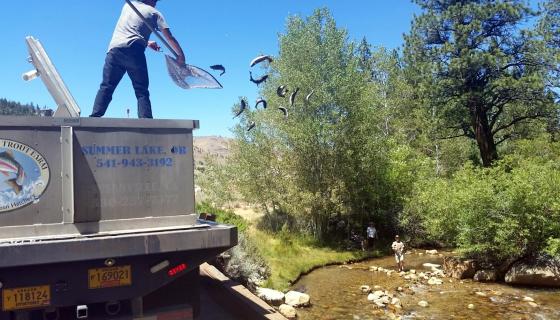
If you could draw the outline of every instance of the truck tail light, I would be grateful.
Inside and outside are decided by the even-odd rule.
[[[187,265],[184,263],[181,264],[176,266],[172,268],[168,271],[168,275],[171,277],[173,277],[181,273],[187,269]]]

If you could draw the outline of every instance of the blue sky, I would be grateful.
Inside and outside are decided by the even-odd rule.
[[[257,87],[248,81],[249,63],[253,57],[262,53],[276,55],[278,51],[278,34],[284,32],[286,19],[291,15],[309,16],[315,8],[326,7],[330,9],[339,26],[348,30],[351,39],[359,40],[365,36],[373,45],[394,48],[401,46],[403,33],[408,32],[413,15],[418,9],[410,0],[307,0],[259,1],[255,0],[229,1],[223,0],[211,1],[162,0],[157,7],[165,16],[174,34],[184,48],[188,63],[207,69],[212,64],[223,64],[228,72],[222,77],[217,77],[224,86],[224,90],[183,90],[173,84],[167,75],[163,54],[147,51],[150,79],[150,87],[154,117],[162,119],[195,119],[201,121],[201,129],[194,134],[199,136],[212,135],[231,136],[230,128],[235,124],[230,109],[240,96],[247,96],[252,102],[258,97]],[[2,37],[0,97],[21,102],[31,102],[55,108],[54,102],[39,79],[25,83],[21,78],[21,74],[33,68],[26,60],[28,56],[24,40],[29,34],[40,40],[81,108],[83,117],[91,113],[93,100],[99,86],[106,49],[125,0],[99,0],[95,1],[73,0],[26,0],[3,2]],[[136,100],[129,80],[127,75],[118,87],[106,117],[126,117],[126,109],[131,108],[131,116],[136,117]]]

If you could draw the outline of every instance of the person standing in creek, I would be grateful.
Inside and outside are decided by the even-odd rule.
[[[399,235],[395,235],[395,241],[393,242],[391,247],[395,255],[395,259],[397,264],[398,271],[404,271],[404,243],[400,241],[400,239]]]
[[[368,250],[372,250],[374,245],[374,240],[377,239],[377,231],[373,222],[370,222],[366,230],[367,242],[367,248]]]

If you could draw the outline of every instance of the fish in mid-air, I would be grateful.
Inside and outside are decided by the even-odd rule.
[[[12,179],[6,180],[5,183],[9,185],[15,192],[17,194],[21,193],[25,177],[25,172],[23,168],[15,159],[12,151],[7,151],[0,153],[0,173],[5,174],[3,175],[8,176],[15,173],[16,177]]]
[[[252,75],[252,72],[250,72],[250,81],[258,85],[259,85],[267,80],[269,76],[267,75],[265,75],[257,79],[254,79]]]
[[[292,107],[295,103],[295,100],[297,95],[299,91],[299,88],[295,88],[297,89],[294,91],[290,97],[290,104]]]
[[[222,65],[214,65],[210,66],[211,69],[217,71],[221,71],[220,76],[221,76],[226,73],[225,67]]]
[[[267,55],[260,55],[252,60],[250,64],[250,67],[252,67],[256,65],[265,61],[268,61],[270,64],[273,60],[272,57],[271,57]]]
[[[267,101],[261,98],[257,100],[255,105],[255,109],[257,109],[260,103],[261,104],[263,105],[263,109],[266,109],[267,107]]]
[[[234,119],[241,115],[246,109],[247,108],[247,104],[243,98],[241,101],[241,105],[240,109],[234,117]]]
[[[285,97],[288,92],[288,90],[286,86],[284,85],[282,85],[277,88],[277,92],[276,92],[279,97]]]
[[[255,128],[256,124],[254,121],[250,123],[247,129],[248,132]]]
[[[314,95],[314,90],[313,90],[306,96],[305,101],[308,102],[309,102],[310,98]]]
[[[278,109],[284,114],[284,118],[287,119],[288,117],[288,111],[287,109],[283,107],[279,107]]]

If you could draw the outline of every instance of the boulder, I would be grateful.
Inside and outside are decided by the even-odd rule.
[[[377,300],[385,304],[389,304],[391,302],[391,298],[388,296],[384,296],[379,299]]]
[[[291,306],[296,307],[305,307],[310,305],[310,296],[304,293],[302,293],[295,291],[289,291],[289,292],[285,294],[285,299],[284,303]]]
[[[466,260],[460,259],[453,257],[444,257],[444,261],[443,266],[445,273],[449,276],[458,279],[462,279],[473,278],[477,270],[477,266],[476,261],[472,260]]]
[[[422,301],[424,300],[418,302],[418,304],[419,306],[424,307],[428,307],[429,305],[427,301]]]
[[[424,263],[423,266],[423,267],[432,269],[436,268],[436,269],[441,267],[441,265],[439,264],[428,263]]]
[[[274,290],[266,288],[257,288],[257,296],[271,305],[276,306],[280,306],[284,301],[284,293]]]
[[[523,299],[523,301],[528,302],[534,302],[534,299],[532,297],[524,296]]]
[[[475,281],[484,282],[496,282],[498,278],[498,272],[495,270],[480,270],[475,273],[474,278]]]
[[[374,299],[378,299],[386,294],[384,293],[386,292],[379,290],[372,293],[372,295],[377,298]]]
[[[534,302],[528,302],[529,305],[534,308],[538,307],[538,304]]]
[[[285,304],[281,304],[279,308],[279,312],[285,317],[289,319],[296,319],[297,317],[297,313],[295,308],[291,306]]]
[[[534,286],[553,287],[560,288],[560,266],[556,263],[548,262],[539,264],[522,262],[521,261],[513,264],[510,270],[506,273],[505,278],[506,283],[510,284]]]

